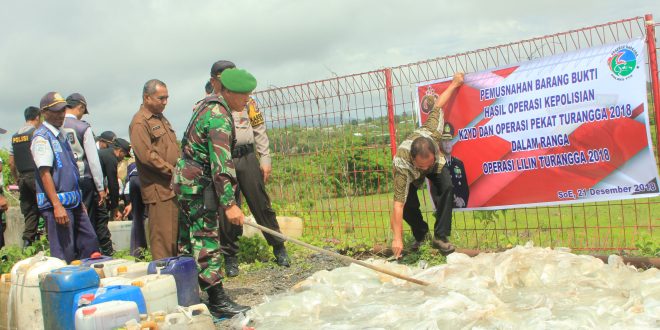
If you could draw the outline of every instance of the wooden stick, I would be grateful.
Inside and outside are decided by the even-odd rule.
[[[284,235],[278,232],[265,227],[258,224],[245,221],[244,224],[255,228],[272,235],[302,246],[315,251],[321,253],[337,258],[350,263],[354,263],[367,268],[404,280],[417,284],[425,286],[429,286],[429,283],[424,281],[413,278],[382,268],[373,265],[335,252],[323,249]]]

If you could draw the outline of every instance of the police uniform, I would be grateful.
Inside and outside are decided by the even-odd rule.
[[[82,197],[79,187],[79,173],[74,155],[64,133],[58,128],[45,121],[35,130],[31,146],[32,155],[37,169],[36,186],[37,205],[46,222],[50,247],[51,256],[63,259],[68,263],[75,259],[88,258],[93,253],[99,251],[98,241],[82,202]],[[53,202],[46,193],[45,185],[38,172],[43,168],[48,168],[52,179],[52,184],[57,194],[57,198],[65,210],[69,220],[69,224],[58,224],[55,219]],[[57,92],[50,92],[43,97],[40,104],[41,111],[64,111],[66,107],[66,102]]]
[[[17,131],[12,137],[12,141],[10,153],[14,158],[14,162],[18,176],[17,181],[19,188],[19,194],[20,208],[25,221],[25,227],[22,236],[22,238],[26,245],[36,240],[38,235],[39,210],[37,206],[36,195],[36,186],[35,175],[36,167],[30,149],[34,131],[37,127],[30,125],[26,125]]]
[[[252,214],[258,224],[274,230],[280,232],[275,211],[272,209],[270,199],[266,191],[265,183],[260,168],[260,164],[272,165],[269,148],[269,142],[263,116],[257,107],[254,99],[250,99],[244,111],[233,114],[236,134],[236,145],[232,152],[232,157],[235,165],[239,188],[236,195],[236,199],[240,205],[240,192],[244,195]],[[236,257],[238,250],[238,240],[242,232],[242,226],[226,224],[231,229],[221,236],[222,252],[225,256],[225,262],[230,258],[235,258],[231,262],[237,262]],[[265,238],[276,254],[284,248],[284,240],[264,232]],[[285,262],[284,259],[277,262]],[[259,154],[259,160],[256,155]]]
[[[109,217],[107,210],[99,207],[99,192],[104,190],[103,174],[97,148],[90,124],[84,121],[78,119],[72,114],[67,114],[62,129],[71,147],[78,167],[80,179],[79,185],[82,193],[83,203],[99,240],[102,254],[108,255],[112,254],[112,244],[107,224]],[[86,104],[82,95],[76,93],[71,95],[66,99],[71,106],[72,97],[78,99],[83,98],[81,103]]]
[[[173,179],[173,187],[184,215],[184,220],[190,224],[190,237],[193,253],[196,258],[199,274],[199,282],[201,289],[207,291],[209,298],[209,308],[215,316],[229,316],[249,309],[233,302],[227,297],[222,286],[222,276],[219,236],[226,221],[225,210],[235,205],[236,173],[231,151],[235,140],[235,134],[231,110],[222,98],[211,94],[199,103],[185,131],[182,141],[182,157],[177,162]],[[243,70],[229,69],[219,78],[227,89],[237,93],[249,93],[257,86],[253,76]]]
[[[445,165],[446,169],[450,173],[453,187],[453,205],[457,208],[463,208],[467,207],[469,195],[469,189],[464,165],[461,160],[453,156],[445,150],[443,150],[447,161]],[[445,122],[443,129],[442,139],[446,142],[453,144],[452,140],[454,135],[454,127],[449,122]]]
[[[448,156],[450,157],[445,165],[448,169],[452,178],[453,189],[454,197],[454,207],[459,208],[463,208],[467,207],[468,203],[469,195],[469,190],[465,168],[463,162],[459,159],[453,156]]]

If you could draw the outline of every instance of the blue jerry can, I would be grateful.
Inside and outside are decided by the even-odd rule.
[[[109,256],[105,256],[100,254],[101,253],[96,252],[95,254],[94,252],[90,258],[85,258],[80,260],[81,262],[81,266],[92,267],[93,264],[108,261],[113,260],[113,258]]]
[[[177,289],[177,296],[178,304],[185,307],[200,303],[198,277],[196,262],[192,257],[180,256],[182,257],[171,257],[157,260],[150,263],[147,270],[148,274],[169,274],[174,276]]]
[[[40,274],[40,287],[43,309],[44,329],[74,329],[75,311],[71,309],[74,304],[74,296],[78,293],[91,288],[97,288],[100,282],[99,277],[95,270],[89,267],[77,266],[69,266],[57,269],[48,272]]]
[[[93,305],[111,301],[132,301],[137,304],[139,313],[146,314],[147,312],[145,301],[142,293],[139,287],[128,285],[113,285],[105,287],[88,289],[78,293],[74,296],[73,313],[80,307],[87,305]]]

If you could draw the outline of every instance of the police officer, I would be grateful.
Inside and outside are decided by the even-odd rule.
[[[97,149],[101,150],[109,147],[113,145],[115,141],[116,137],[115,133],[111,131],[104,131],[96,138],[97,142],[96,143]]]
[[[228,317],[246,311],[249,307],[238,305],[227,296],[222,285],[222,276],[219,235],[225,220],[235,225],[243,225],[244,215],[235,200],[235,189],[237,184],[235,167],[231,157],[231,152],[235,137],[232,112],[241,111],[249,101],[249,95],[256,87],[256,80],[251,74],[244,70],[232,68],[225,70],[221,76],[215,76],[211,78],[215,93],[207,97],[197,107],[182,139],[182,158],[177,161],[173,182],[173,187],[186,219],[190,224],[191,241],[194,254],[197,258],[200,287],[208,293],[210,313],[219,318]]]
[[[106,255],[112,255],[112,244],[107,226],[107,210],[100,205],[104,203],[106,195],[103,178],[103,174],[94,137],[90,124],[81,120],[84,115],[89,114],[86,99],[80,93],[73,93],[66,98],[68,106],[62,130],[65,134],[69,142],[78,166],[80,178],[79,184],[83,198],[83,203],[97,235],[102,253]]]
[[[51,255],[64,260],[68,263],[75,259],[88,258],[93,253],[98,251],[98,241],[82,202],[82,197],[79,187],[79,173],[74,155],[64,133],[61,129],[65,118],[65,110],[68,106],[66,101],[58,92],[50,92],[42,97],[40,104],[41,112],[45,120],[34,132],[31,147],[31,151],[38,173],[37,180],[37,203],[41,213],[45,220],[47,228]]]
[[[271,206],[270,198],[266,192],[265,184],[272,170],[269,146],[269,141],[263,116],[258,109],[255,101],[251,98],[244,110],[233,114],[237,141],[232,153],[239,185],[235,197],[239,204],[241,192],[245,197],[248,205],[258,224],[274,230],[280,232],[275,213]],[[239,274],[237,254],[239,238],[242,234],[242,227],[236,226],[226,223],[225,226],[230,229],[221,233],[222,251],[224,256],[226,275],[232,277]],[[263,233],[266,240],[272,247],[278,265],[289,267],[289,258],[282,239],[269,234]],[[235,67],[234,63],[225,60],[216,62],[212,67],[211,72],[212,77],[219,75],[226,69]]]
[[[31,106],[24,110],[25,125],[18,130],[12,137],[12,143],[10,149],[9,163],[12,175],[16,178],[19,188],[19,194],[20,208],[25,221],[25,227],[22,236],[24,248],[28,246],[38,238],[39,209],[37,208],[35,175],[36,167],[30,149],[34,131],[41,123],[41,118],[39,114],[39,108]]]
[[[454,129],[452,124],[448,122],[445,122],[442,135],[441,148],[447,161],[445,165],[451,175],[453,187],[453,197],[454,207],[459,208],[464,208],[467,206],[469,195],[469,189],[464,165],[462,161],[451,154],[453,148],[454,142],[452,141],[454,133]]]

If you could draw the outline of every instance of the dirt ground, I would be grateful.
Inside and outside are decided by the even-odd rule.
[[[224,284],[226,291],[236,302],[244,305],[255,306],[264,302],[264,297],[274,295],[285,292],[292,286],[305,279],[314,273],[321,270],[331,270],[338,267],[349,265],[337,259],[318,253],[313,253],[298,257],[294,255],[291,267],[287,268],[278,266],[273,262],[266,263],[259,267],[242,264],[240,268],[240,272],[239,276],[232,278],[226,278]],[[229,329],[229,322],[226,320],[216,323],[216,329]]]

